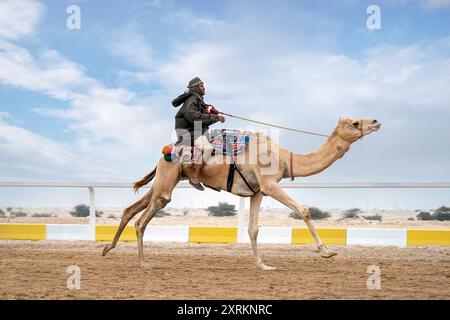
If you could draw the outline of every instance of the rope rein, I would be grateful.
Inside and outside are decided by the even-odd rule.
[[[322,134],[313,132],[305,131],[300,130],[276,125],[269,123],[254,120],[242,117],[229,114],[223,112],[219,112],[219,114],[222,114],[231,117],[239,119],[246,121],[252,122],[268,126],[275,127],[282,129],[307,134],[325,137],[329,137],[329,135]]]

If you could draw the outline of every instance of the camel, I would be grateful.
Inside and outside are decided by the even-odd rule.
[[[317,151],[305,154],[295,153],[281,147],[261,132],[257,132],[252,135],[245,151],[237,155],[235,161],[246,182],[235,173],[235,177],[231,192],[236,195],[244,197],[250,197],[250,210],[248,230],[256,266],[259,270],[272,270],[276,268],[264,264],[260,256],[257,245],[259,209],[263,196],[269,196],[277,200],[298,214],[308,227],[316,243],[317,248],[323,258],[333,257],[337,253],[332,251],[322,242],[315,229],[308,209],[297,202],[278,185],[279,181],[286,178],[303,177],[310,176],[323,171],[343,156],[350,148],[351,144],[369,134],[378,130],[381,125],[376,119],[360,119],[340,118],[338,124],[326,141]],[[171,200],[172,191],[179,182],[194,172],[193,168],[167,161],[161,158],[154,170],[140,180],[134,183],[135,191],[155,178],[152,188],[142,198],[124,210],[119,227],[112,242],[106,245],[103,251],[103,256],[116,246],[122,232],[129,221],[137,214],[143,210],[142,215],[135,223],[140,266],[144,266],[143,245],[143,237],[146,226],[160,209],[164,208]],[[218,190],[227,190],[227,181],[229,162],[216,160],[224,160],[227,155],[218,155],[212,157],[209,162],[205,165],[199,178],[205,186]],[[268,148],[263,142],[269,142]]]

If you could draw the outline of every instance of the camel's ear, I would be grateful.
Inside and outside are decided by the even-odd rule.
[[[345,118],[341,117],[339,119],[339,123],[341,123],[341,124],[345,122],[347,120]]]

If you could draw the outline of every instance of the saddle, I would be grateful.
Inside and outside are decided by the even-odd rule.
[[[252,136],[252,132],[248,131],[225,129],[215,129],[210,131],[210,144],[214,147],[211,156],[220,155],[227,155],[231,157],[227,181],[227,191],[231,192],[234,180],[235,171],[237,171],[249,189],[255,194],[255,191],[249,184],[235,163],[236,156],[244,151]],[[172,143],[163,147],[162,152],[165,160],[180,163],[187,166],[194,164],[198,154],[201,156],[201,150],[193,146],[187,146],[183,145],[175,146]],[[217,191],[221,191],[218,189],[205,184],[205,186]]]

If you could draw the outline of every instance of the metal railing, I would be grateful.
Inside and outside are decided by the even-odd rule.
[[[89,192],[89,202],[90,210],[89,214],[90,238],[95,241],[96,213],[95,188],[132,188],[132,184],[126,183],[94,182],[58,182],[38,181],[34,182],[24,181],[0,181],[0,187],[10,187],[65,188],[87,188]],[[356,182],[334,183],[318,183],[298,182],[294,183],[290,182],[279,183],[280,187],[288,189],[319,189],[323,188],[332,189],[365,189],[363,188],[378,189],[394,188],[401,189],[450,189],[450,183],[445,183],[399,182]],[[243,241],[245,233],[245,197],[240,197],[238,216],[238,243]],[[175,188],[194,188],[186,182],[181,182]],[[143,188],[149,188],[153,185],[151,183]]]

